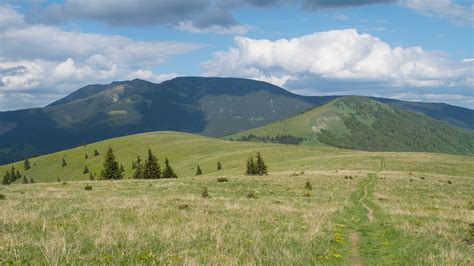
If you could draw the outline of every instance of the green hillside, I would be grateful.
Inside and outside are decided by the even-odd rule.
[[[363,97],[343,97],[299,115],[258,128],[239,133],[226,137],[227,139],[285,143],[318,146],[323,144],[342,148],[371,151],[411,151],[474,155],[474,132],[450,126],[446,123],[434,120],[424,115],[404,110]]]
[[[474,166],[467,167],[463,165],[471,161],[471,158],[465,157],[430,154],[376,153],[338,149],[330,147],[311,147],[288,145],[230,141],[176,132],[153,132],[116,138],[87,145],[35,158],[30,158],[31,169],[25,171],[22,161],[12,164],[0,166],[1,176],[13,166],[29,178],[33,178],[36,182],[56,182],[58,178],[62,181],[81,180],[88,180],[90,174],[83,174],[83,170],[86,165],[92,174],[99,176],[103,161],[103,156],[108,146],[112,147],[116,153],[118,161],[123,165],[126,171],[124,176],[129,177],[132,173],[132,162],[138,154],[145,159],[147,149],[151,148],[158,157],[161,166],[167,157],[180,178],[194,176],[198,164],[206,175],[214,176],[225,175],[239,175],[244,173],[246,160],[249,155],[258,151],[262,153],[271,171],[343,170],[345,169],[371,171],[377,170],[380,156],[384,156],[387,162],[386,169],[414,171],[427,168],[436,173],[463,174],[474,170]],[[223,168],[220,172],[216,170],[218,160],[222,163]],[[68,166],[62,167],[63,157]],[[94,156],[95,149],[99,152],[100,156]],[[419,161],[419,164],[411,165],[412,161]],[[427,162],[424,158],[431,158]],[[447,158],[451,158],[447,164]],[[87,153],[88,159],[84,158]]]
[[[369,265],[375,261],[382,265],[471,265],[474,261],[472,250],[473,236],[472,194],[474,183],[474,157],[427,153],[371,152],[344,150],[335,148],[228,141],[175,132],[155,132],[112,139],[30,159],[32,168],[25,171],[21,162],[14,164],[22,173],[37,180],[35,184],[14,183],[0,188],[0,265],[87,265],[91,264],[224,265],[318,265]],[[160,164],[167,156],[179,175],[179,179],[99,181],[91,181],[81,172],[86,164],[92,172],[99,173],[105,150],[109,145],[113,147],[119,160],[125,167],[129,177],[131,160],[138,154],[144,156],[149,147],[159,156]],[[261,152],[269,169],[269,176],[243,176],[246,156],[257,151]],[[203,176],[194,176],[197,163],[204,170]],[[215,170],[218,159],[223,164],[223,171]],[[0,166],[0,174],[12,166]],[[217,182],[218,177],[224,177],[229,182]],[[61,167],[63,157],[68,165]],[[92,156],[97,148],[100,156]],[[203,197],[204,187],[208,193]]]

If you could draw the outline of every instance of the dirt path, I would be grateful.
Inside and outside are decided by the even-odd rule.
[[[351,262],[351,266],[362,266],[362,263],[361,258],[359,253],[358,244],[359,246],[360,237],[359,233],[356,231],[352,231],[350,235],[351,248],[350,250]]]
[[[364,196],[359,199],[359,201],[363,207],[367,210],[368,213],[367,214],[369,222],[372,223],[374,219],[373,210],[367,206],[364,202],[364,199],[367,197],[368,193],[368,186],[373,182],[375,177],[373,176],[376,174],[368,174],[371,175],[371,181],[366,184],[364,188]]]

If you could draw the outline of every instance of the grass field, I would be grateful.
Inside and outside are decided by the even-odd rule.
[[[296,265],[319,264],[384,265],[390,264],[413,265],[472,265],[474,261],[474,193],[474,158],[469,157],[423,153],[376,153],[286,145],[232,142],[179,133],[150,133],[115,139],[32,159],[33,168],[25,172],[18,162],[18,169],[42,183],[1,186],[0,214],[0,264],[67,264],[106,263],[209,264],[239,265],[243,264]],[[174,180],[152,180],[88,181],[82,170],[85,164],[97,174],[107,145],[112,145],[129,176],[131,160],[139,153],[144,156],[148,147],[156,151],[161,161],[167,156],[180,177]],[[261,177],[243,177],[246,156],[259,150],[268,164],[270,175]],[[193,176],[198,163],[203,168],[204,176]],[[214,170],[219,159],[225,168],[221,171]],[[204,199],[201,194],[206,186],[210,196]],[[63,156],[69,164],[65,168],[60,167]],[[217,177],[226,177],[229,182],[217,182]],[[93,157],[94,148],[100,151],[101,156]],[[304,186],[308,180],[312,186],[311,191]],[[89,183],[93,190],[83,189]],[[12,166],[0,167],[2,172]],[[90,159],[83,159],[86,151]]]

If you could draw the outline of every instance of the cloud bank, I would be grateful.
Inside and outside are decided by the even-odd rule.
[[[108,35],[64,30],[57,26],[32,25],[26,22],[24,16],[12,8],[0,6],[0,109],[4,110],[13,107],[30,107],[31,100],[35,99],[41,105],[55,96],[62,95],[85,84],[137,77],[145,77],[150,80],[155,81],[177,74],[173,73],[162,75],[154,74],[151,69],[164,62],[172,56],[189,52],[201,48],[202,44],[175,42],[137,41],[118,35]],[[36,95],[31,98],[25,95]]]
[[[273,83],[301,93],[312,94],[364,94],[388,96],[399,95],[406,96],[406,90],[422,92],[426,88],[436,91],[436,88],[459,90],[465,94],[472,94],[473,75],[472,71],[474,62],[470,60],[453,61],[444,58],[442,54],[424,50],[420,47],[392,47],[387,43],[369,34],[361,33],[354,29],[320,32],[291,39],[268,40],[264,39],[253,39],[245,37],[235,37],[235,46],[226,51],[215,52],[212,59],[202,64],[207,76],[237,76],[261,80]],[[390,88],[391,95],[387,95],[386,88]],[[329,92],[325,90],[331,88]]]

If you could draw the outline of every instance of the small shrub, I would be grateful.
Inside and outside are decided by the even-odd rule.
[[[468,204],[468,209],[470,210],[474,210],[474,202],[470,201]]]
[[[188,210],[189,209],[189,205],[187,204],[180,204],[178,207],[179,210]]]
[[[202,198],[209,198],[210,194],[209,196],[208,188],[206,187],[204,187],[202,192],[201,194]]]
[[[303,171],[302,171],[298,174],[303,175],[306,173]]]
[[[302,195],[305,197],[311,197],[311,194],[308,192],[307,192]]]
[[[0,193],[0,200],[5,200],[6,198],[6,196],[5,195]]]
[[[426,178],[423,176],[421,176],[420,179],[424,180]]]
[[[253,192],[252,191],[247,194],[247,198],[252,199],[256,199],[257,197],[257,195]]]
[[[453,182],[448,180],[447,183],[449,184],[453,184],[451,183]]]
[[[305,189],[310,190],[314,189],[313,188],[312,185],[308,179],[305,184]]]
[[[68,183],[64,181],[63,180],[62,185],[67,185]]]
[[[229,180],[228,179],[224,177],[221,177],[217,179],[217,182],[228,182]]]
[[[410,178],[409,181],[412,182],[413,182],[413,179]]]
[[[84,188],[84,189],[89,191],[92,190],[93,187],[91,185],[87,184]]]
[[[198,175],[202,175],[203,173],[199,165],[197,166],[196,177]]]

